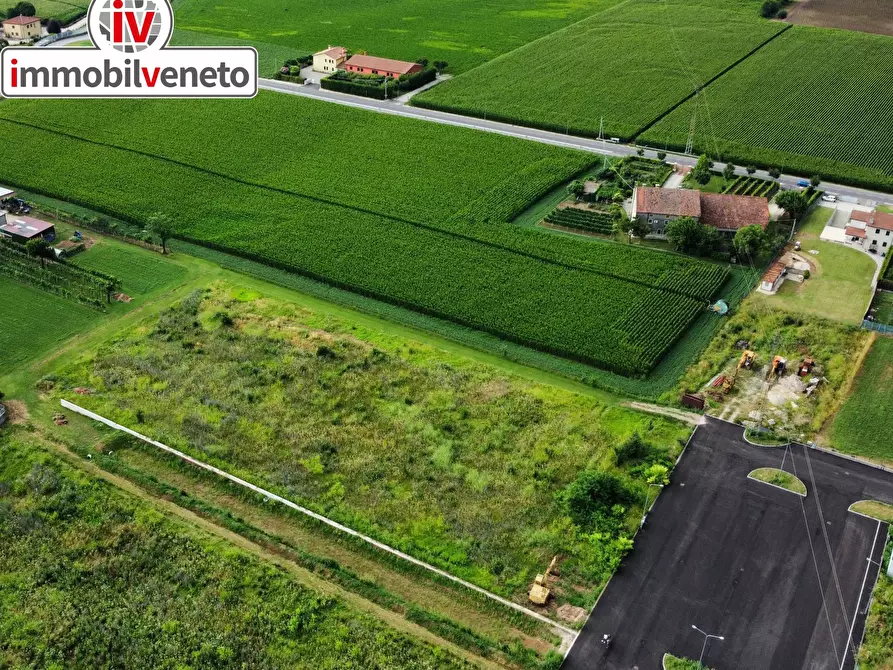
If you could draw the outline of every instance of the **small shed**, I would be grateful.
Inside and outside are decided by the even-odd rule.
[[[0,227],[0,236],[5,237],[17,242],[24,243],[39,237],[44,239],[48,242],[55,240],[55,229],[53,224],[28,217],[23,216],[14,218],[6,217],[4,222]]]
[[[769,268],[762,278],[759,289],[762,293],[774,294],[781,285],[787,272],[786,267],[782,262],[776,260]]]

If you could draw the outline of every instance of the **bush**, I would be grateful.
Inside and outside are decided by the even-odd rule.
[[[803,278],[805,279],[809,279],[811,275],[810,271],[809,270],[805,270],[803,273]]]
[[[630,504],[633,500],[633,494],[619,476],[610,473],[588,470],[583,472],[558,495],[559,502],[563,505],[567,514],[578,527],[585,528],[590,527],[599,516],[609,514],[616,505]]]
[[[765,18],[774,18],[781,8],[780,2],[773,0],[766,0],[763,4],[761,8],[761,15]]]
[[[785,10],[781,10],[776,14],[776,18],[781,19],[786,19],[788,15],[787,11]]]
[[[618,465],[621,465],[627,462],[644,459],[650,454],[651,448],[641,437],[638,433],[634,433],[626,442],[615,448],[615,453]]]

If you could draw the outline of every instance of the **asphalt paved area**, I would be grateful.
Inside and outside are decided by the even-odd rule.
[[[852,502],[869,499],[893,503],[893,474],[797,444],[788,449],[755,447],[744,441],[741,427],[709,418],[706,425],[698,427],[673,475],[672,482],[659,497],[633,550],[607,587],[563,665],[564,670],[603,668],[657,670],[664,653],[698,659],[705,638],[691,626],[725,637],[723,641],[711,639],[703,662],[716,670],[746,669],[775,670],[836,670],[854,668],[854,650],[861,642],[870,594],[879,572],[875,562],[882,558],[887,530],[886,524],[847,511]],[[806,498],[746,477],[758,467],[780,467],[784,458],[784,469],[797,475],[807,486]],[[605,632],[614,636],[614,643],[606,653],[599,641]]]

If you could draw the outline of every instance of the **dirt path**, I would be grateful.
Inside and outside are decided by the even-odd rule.
[[[702,425],[706,422],[705,418],[701,415],[686,411],[642,402],[632,401],[622,403],[622,406],[628,407],[640,411],[664,416],[675,419],[694,426]]]
[[[374,616],[400,631],[434,645],[445,649],[456,656],[488,670],[498,670],[503,666],[475,655],[453,643],[438,637],[426,629],[339,586],[325,580],[279,555],[170,501],[153,496],[129,480],[111,473],[92,463],[82,459],[54,440],[43,438],[43,442],[48,449],[61,456],[69,463],[95,477],[103,479],[118,488],[151,504],[183,524],[188,524],[229,543],[233,544],[263,560],[276,565],[290,573],[300,583],[310,588],[338,598],[349,605]]]

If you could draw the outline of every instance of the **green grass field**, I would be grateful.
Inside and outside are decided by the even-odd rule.
[[[4,353],[0,360],[0,376],[10,373],[20,364],[50,352],[57,345],[101,320],[104,315],[97,310],[0,276],[0,312],[3,316],[0,332],[0,349]]]
[[[696,113],[695,150],[742,164],[773,165],[790,172],[821,175],[828,180],[893,189],[893,135],[889,132],[893,119],[893,109],[889,104],[893,81],[893,38],[847,31],[795,26],[704,90],[701,99],[686,103],[638,138],[641,143],[659,147],[684,148],[692,117]]]
[[[519,380],[418,343],[362,330],[348,322],[225,284],[217,284],[209,295],[195,294],[150,325],[140,327],[58,372],[55,397],[71,397],[72,388],[86,385],[92,393],[77,398],[81,404],[295,500],[483,586],[522,598],[531,580],[556,553],[563,555],[561,600],[588,603],[613,569],[627,537],[637,527],[645,464],[670,464],[688,435],[687,426],[603,404],[594,399]],[[587,470],[616,473],[631,493],[617,509],[595,523],[603,534],[597,541],[587,535],[595,529],[571,520],[556,495]],[[616,453],[635,431],[651,445],[618,465]]]
[[[261,54],[271,48],[281,53],[287,48],[295,56],[315,52],[335,43],[358,53],[367,49],[371,55],[415,61],[420,58],[446,60],[455,72],[464,71],[614,4],[620,0],[570,0],[538,6],[525,0],[508,0],[497,3],[481,3],[470,0],[395,0],[386,3],[370,0],[330,3],[314,0],[291,6],[269,0],[254,0],[248,5],[228,5],[210,0],[180,0],[174,4],[177,30],[206,35],[226,46],[235,39],[247,41],[256,46]]]
[[[132,296],[146,295],[164,286],[169,285],[185,276],[185,270],[180,266],[169,262],[161,257],[137,248],[128,247],[121,244],[100,243],[72,258],[72,263],[87,269],[100,271],[120,279],[122,292]]]
[[[893,293],[889,292],[877,292],[872,303],[872,307],[876,308],[875,318],[878,323],[893,326]]]
[[[36,15],[44,19],[57,18],[64,25],[85,14],[89,3],[81,0],[34,0],[34,4],[36,11]]]
[[[413,104],[577,134],[597,135],[603,118],[605,137],[633,138],[643,127],[782,29],[784,25],[760,19],[757,2],[742,0],[722,3],[722,8],[707,0],[630,0],[520,48],[413,98]]]
[[[893,425],[890,421],[890,409],[893,405],[893,339],[878,336],[857,378],[854,390],[839,412],[831,427],[829,436],[832,447],[848,453],[893,462]]]
[[[831,209],[819,207],[811,212],[801,225],[795,237],[802,242],[802,255],[815,265],[815,270],[803,284],[785,280],[778,292],[771,296],[756,292],[752,296],[753,300],[771,307],[796,313],[809,314],[837,320],[854,325],[860,325],[871,301],[873,293],[872,280],[877,267],[873,258],[863,252],[834,243],[821,241],[818,237],[833,213]],[[817,255],[809,254],[811,250],[819,251]]]
[[[613,243],[597,244],[505,223],[557,184],[588,167],[593,156],[496,135],[391,117],[289,96],[262,93],[256,100],[234,106],[205,101],[152,104],[93,103],[69,109],[62,105],[0,102],[0,135],[54,143],[54,155],[4,163],[0,175],[6,182],[95,207],[120,218],[140,221],[156,210],[170,214],[180,236],[245,254],[257,260],[546,351],[631,376],[642,376],[655,366],[729,276],[725,267]],[[302,117],[301,132],[284,142],[278,118]],[[163,118],[178,118],[178,132],[172,137]],[[139,135],[127,132],[134,124],[144,129]],[[381,147],[388,147],[388,161],[381,160]],[[530,291],[533,285],[549,287],[547,291]]]
[[[0,663],[5,667],[92,668],[96,667],[230,669],[249,667],[282,668],[344,668],[346,660],[355,668],[444,670],[471,667],[450,654],[392,629],[374,617],[349,606],[330,593],[301,584],[290,574],[264,563],[251,554],[164,516],[155,508],[82,473],[43,450],[40,442],[19,428],[0,436],[0,533],[3,584],[0,593]]]

